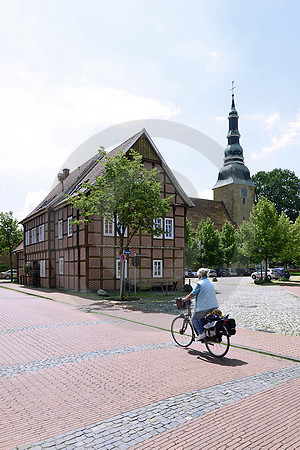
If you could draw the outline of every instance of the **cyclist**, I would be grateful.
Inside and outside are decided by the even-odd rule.
[[[199,341],[205,337],[203,327],[206,315],[214,309],[219,307],[214,287],[213,285],[207,277],[208,269],[202,268],[198,268],[197,275],[199,279],[193,291],[182,300],[189,300],[195,298],[194,308],[194,312],[192,317],[192,321],[195,328],[198,334],[196,341]]]

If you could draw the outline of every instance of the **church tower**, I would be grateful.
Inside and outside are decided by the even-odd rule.
[[[235,105],[234,94],[232,94],[232,100],[231,109],[228,116],[229,122],[229,130],[227,135],[228,143],[224,153],[224,160],[223,167],[220,169],[217,182],[213,188],[215,201],[223,201],[224,204],[231,218],[237,225],[241,225],[243,220],[248,220],[254,203],[254,196],[255,186],[251,179],[249,170],[244,164],[243,150],[239,142],[240,136],[238,128],[238,121],[239,117]]]

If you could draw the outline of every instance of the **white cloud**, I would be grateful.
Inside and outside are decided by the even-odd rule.
[[[250,155],[252,159],[257,159],[263,157],[272,153],[277,152],[288,147],[298,144],[300,136],[300,114],[298,114],[295,121],[288,122],[281,127],[282,132],[276,136],[271,137],[271,144],[267,146],[263,147],[259,153],[254,152]],[[278,121],[280,117],[278,113],[273,113],[267,120],[271,128],[274,123]]]
[[[280,114],[277,112],[276,112],[272,114],[265,120],[265,129],[268,130],[273,128],[274,124],[280,120]]]
[[[37,191],[28,191],[26,195],[24,204],[23,205],[19,210],[15,212],[15,216],[18,220],[22,220],[23,219],[45,198],[47,194],[49,193],[43,190],[39,190]]]
[[[1,151],[5,151],[5,158],[2,158],[2,169],[22,168],[23,172],[48,167],[58,168],[60,164],[83,139],[101,129],[125,121],[140,118],[152,118],[169,119],[180,112],[172,102],[164,102],[159,99],[137,96],[123,89],[104,88],[91,84],[82,85],[74,84],[51,84],[47,78],[47,74],[27,71],[21,67],[6,64],[0,66],[0,121],[1,125],[0,144]]]

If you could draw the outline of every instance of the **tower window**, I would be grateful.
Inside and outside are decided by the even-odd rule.
[[[243,200],[243,201],[244,206],[246,202],[246,198],[241,199]]]
[[[248,198],[248,188],[246,186],[242,186],[240,189],[240,196],[243,198]]]

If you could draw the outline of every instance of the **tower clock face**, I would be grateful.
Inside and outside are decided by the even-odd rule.
[[[244,186],[242,188],[241,186],[240,193],[242,198],[247,198],[248,196],[248,188]]]

